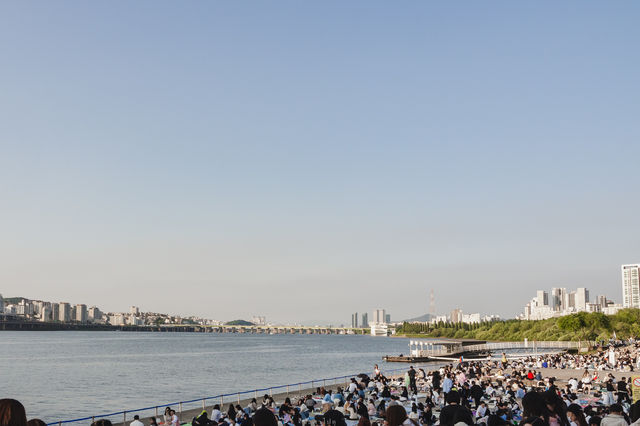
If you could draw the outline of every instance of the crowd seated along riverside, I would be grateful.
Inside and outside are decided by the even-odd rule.
[[[517,425],[588,426],[640,426],[640,401],[631,403],[631,374],[640,369],[640,343],[629,340],[611,342],[588,354],[558,354],[510,359],[504,354],[497,359],[465,360],[428,371],[411,366],[402,377],[386,377],[376,364],[373,374],[354,377],[347,386],[335,390],[319,388],[304,396],[276,401],[269,395],[254,399],[244,406],[238,404],[216,405],[209,411],[203,411],[192,419],[182,419],[170,406],[161,418],[142,421],[134,418],[130,426],[156,425],[231,426],[422,426],[427,425],[460,426],[477,424],[488,426]],[[16,400],[0,400],[0,426],[28,425],[23,406]],[[99,426],[112,424],[107,420],[98,420],[92,425]]]

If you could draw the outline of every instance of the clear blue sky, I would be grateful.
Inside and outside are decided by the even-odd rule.
[[[454,308],[513,316],[540,288],[584,286],[621,301],[619,264],[640,261],[639,193],[640,123],[640,4],[636,2],[331,2],[137,2],[1,2],[0,8],[0,293],[97,305],[109,310],[125,310],[133,303],[146,310],[229,319],[261,314],[274,321],[348,323],[351,312],[384,307],[398,320],[427,312],[429,289],[435,289],[439,314]]]

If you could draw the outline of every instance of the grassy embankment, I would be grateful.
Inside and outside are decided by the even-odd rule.
[[[495,341],[521,341],[525,339],[540,341],[552,341],[607,340],[612,337],[614,332],[619,339],[640,336],[640,309],[623,309],[616,314],[608,316],[601,313],[587,313],[583,312],[546,320],[529,321],[519,320],[494,321],[475,324],[462,324],[440,323],[436,324],[414,323],[405,323],[397,329],[397,336],[444,338],[473,339]]]

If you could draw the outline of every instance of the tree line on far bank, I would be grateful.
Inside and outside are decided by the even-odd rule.
[[[640,309],[624,309],[613,315],[607,315],[596,312],[591,313],[581,312],[560,317],[543,320],[508,320],[484,322],[470,324],[464,323],[451,323],[439,322],[434,324],[424,323],[404,323],[395,330],[397,335],[419,336],[424,337],[511,341],[521,341],[525,339],[540,341],[571,341],[588,340],[592,341],[607,340],[614,336],[620,339],[640,336]]]

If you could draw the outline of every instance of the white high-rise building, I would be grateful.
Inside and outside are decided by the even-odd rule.
[[[88,311],[88,319],[92,321],[100,321],[102,318],[102,313],[98,307],[92,306]]]
[[[58,306],[59,306],[59,312],[58,310],[59,315],[58,319],[62,322],[69,322],[71,318],[71,308],[70,304],[65,302],[61,302]]]
[[[548,293],[542,290],[538,290],[537,292],[537,296],[536,297],[538,306],[545,306],[549,305],[548,297]]]
[[[372,320],[372,322],[375,323],[381,324],[385,323],[386,317],[386,313],[384,309],[377,309],[373,311]]]
[[[558,312],[564,310],[564,299],[566,292],[566,288],[552,288],[551,293],[551,301],[550,305],[554,311]]]
[[[640,264],[626,264],[621,266],[622,280],[623,308],[640,308],[640,280],[639,276],[640,268]]]
[[[88,319],[88,315],[87,306],[84,304],[79,304],[75,306],[75,320],[81,323],[86,323]]]
[[[575,295],[575,307],[576,311],[587,311],[587,305],[589,302],[589,291],[585,288],[577,288]]]

